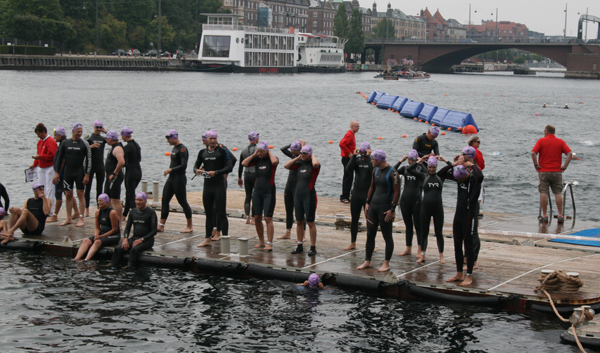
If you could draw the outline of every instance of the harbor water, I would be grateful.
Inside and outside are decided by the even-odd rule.
[[[175,128],[190,151],[189,171],[201,144],[200,134],[207,129],[217,129],[220,143],[242,150],[248,131],[259,131],[261,139],[271,144],[282,162],[286,159],[277,149],[299,138],[311,144],[323,167],[316,186],[320,196],[338,197],[341,191],[341,167],[338,143],[352,119],[362,124],[356,142],[369,141],[374,149],[385,149],[389,162],[396,162],[410,150],[414,138],[427,130],[428,126],[366,104],[359,92],[367,93],[374,89],[455,110],[472,113],[479,127],[486,167],[484,171],[486,190],[483,212],[490,211],[536,216],[538,211],[537,177],[529,153],[547,124],[556,125],[558,137],[563,138],[581,160],[572,162],[563,178],[580,182],[575,189],[578,219],[600,221],[598,168],[599,161],[596,120],[600,105],[598,82],[565,79],[560,77],[517,77],[505,75],[435,75],[427,82],[380,81],[373,79],[373,73],[266,75],[184,73],[7,71],[0,72],[2,125],[0,182],[8,189],[12,204],[20,206],[31,193],[22,171],[29,166],[38,140],[32,129],[41,121],[50,129],[62,125],[69,131],[73,122],[84,123],[84,134],[90,134],[93,121],[100,118],[107,129],[133,128],[135,140],[142,146],[144,180],[164,182],[163,172],[168,166],[166,131]],[[335,290],[318,293],[299,291],[289,283],[256,280],[246,281],[153,268],[124,271],[101,268],[96,264],[78,265],[61,258],[1,252],[0,307],[7,314],[2,317],[2,346],[12,350],[73,351],[91,348],[95,351],[135,350],[140,351],[317,351],[504,352],[511,350],[534,352],[576,352],[576,348],[558,343],[563,328],[554,316],[507,313],[474,307],[397,301]],[[449,131],[438,138],[441,154],[450,159],[465,146],[466,136]],[[444,206],[453,207],[456,188],[449,185],[444,192]],[[287,173],[280,167],[275,181],[282,192]],[[202,190],[202,181],[197,178],[187,184],[190,191]],[[237,188],[235,176],[230,174],[229,188]]]

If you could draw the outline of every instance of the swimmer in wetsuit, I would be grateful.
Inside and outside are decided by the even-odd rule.
[[[317,200],[317,196],[315,188],[316,180],[320,171],[320,165],[310,145],[304,145],[301,150],[299,156],[285,163],[284,168],[291,170],[298,170],[298,176],[294,200],[294,205],[297,223],[297,247],[291,254],[298,254],[303,252],[303,242],[305,234],[305,222],[308,226],[310,235],[311,245],[308,256],[316,256],[316,250],[317,231],[315,223]]]
[[[140,164],[142,159],[141,148],[137,142],[132,137],[133,130],[125,126],[121,131],[121,137],[127,144],[123,147],[125,160],[125,173],[124,180],[126,195],[125,203],[123,211],[123,221],[127,217],[129,210],[135,207],[135,201],[136,189],[140,182],[142,177],[142,170]]]
[[[436,127],[431,127],[427,133],[417,137],[414,142],[412,148],[418,152],[418,156],[421,157],[428,155],[432,155],[436,156],[439,155],[439,150],[438,143],[436,139],[439,134],[439,129]]]
[[[392,234],[392,228],[395,215],[395,211],[400,195],[400,185],[399,176],[397,170],[388,164],[386,160],[386,153],[382,150],[376,150],[371,155],[372,163],[374,168],[372,180],[368,195],[365,211],[367,214],[367,238],[365,262],[356,269],[360,270],[370,268],[372,254],[375,248],[375,240],[378,227],[382,228],[380,229],[386,244],[385,249],[385,259],[383,265],[377,270],[380,272],[390,271],[390,267],[389,263],[393,253],[394,245]]]
[[[421,212],[420,216],[421,226],[421,250],[420,257],[417,261],[417,263],[425,262],[425,255],[428,244],[428,237],[432,216],[434,221],[434,230],[437,241],[438,250],[439,250],[440,263],[446,263],[443,256],[444,248],[443,228],[444,218],[444,212],[442,198],[443,184],[444,180],[436,173],[438,161],[443,161],[451,165],[446,159],[441,156],[423,156],[417,161],[418,165],[427,162],[427,172],[420,171],[416,168],[417,164],[413,164],[406,169],[409,173],[416,176],[419,180],[423,180],[423,198],[421,204]]]
[[[189,152],[186,146],[181,143],[178,137],[178,132],[170,129],[166,135],[167,141],[170,145],[174,146],[171,152],[170,168],[164,171],[164,176],[169,176],[164,186],[161,209],[161,218],[158,225],[157,232],[164,232],[164,226],[168,217],[170,208],[169,203],[174,195],[182,207],[186,217],[187,225],[184,229],[179,232],[184,233],[193,233],[192,216],[192,212],[187,200],[186,188],[187,180],[185,173],[189,157]]]
[[[403,256],[410,255],[412,251],[412,242],[414,233],[416,232],[418,245],[418,250],[417,257],[420,257],[422,251],[421,246],[421,230],[420,217],[423,179],[418,179],[415,175],[408,173],[406,166],[399,167],[407,159],[410,166],[416,163],[419,157],[417,151],[413,149],[397,163],[394,167],[400,175],[404,177],[405,182],[400,201],[400,205],[402,216],[406,229],[406,250],[398,256]],[[414,167],[419,171],[423,171],[421,165],[418,164]]]
[[[286,214],[286,230],[285,234],[277,239],[291,239],[291,232],[294,221],[294,197],[297,181],[297,176],[298,172],[296,168],[295,170],[289,170],[288,178],[286,184],[284,192],[284,199]],[[282,153],[291,159],[293,159],[299,156],[301,148],[305,145],[305,141],[297,140],[291,144],[281,148]]]
[[[51,209],[51,201],[45,197],[43,184],[35,182],[32,186],[34,197],[27,200],[24,204],[22,209],[15,207],[10,207],[11,219],[10,217],[9,229],[3,232],[0,237],[2,245],[10,241],[14,241],[14,233],[18,228],[22,231],[24,235],[41,235],[45,227],[46,219]]]
[[[465,160],[463,156],[457,156],[456,160],[452,165],[444,167],[438,174],[443,178],[456,181],[458,186],[457,201],[456,209],[453,224],[453,232],[457,275],[445,281],[450,282],[461,281],[460,286],[469,286],[472,282],[472,276],[474,264],[474,248],[472,230],[474,223],[474,219],[477,218],[477,207],[481,183],[483,180],[483,175],[478,167],[471,161]],[[463,242],[464,244],[467,260],[467,274],[463,277],[463,262],[464,258],[463,247]],[[466,170],[471,167],[471,172]]]
[[[354,182],[351,194],[350,206],[351,214],[351,244],[343,250],[351,250],[356,249],[356,242],[358,230],[358,225],[361,212],[365,207],[369,190],[371,183],[373,171],[373,165],[370,159],[371,153],[371,147],[369,143],[364,142],[355,150],[346,167],[347,171],[354,173]]]
[[[122,145],[119,141],[118,135],[116,131],[111,130],[106,135],[106,142],[112,147],[107,156],[105,164],[106,180],[104,187],[104,193],[108,195],[112,204],[118,215],[119,221],[121,221],[123,217],[123,208],[120,200],[121,188],[124,178],[123,168],[125,165],[124,150]]]
[[[90,197],[94,176],[96,179],[96,197],[103,193],[103,187],[105,178],[104,155],[104,151],[106,143],[105,138],[100,134],[108,132],[103,126],[102,121],[96,120],[93,125],[94,129],[94,132],[85,138],[90,146],[91,152],[91,170],[89,178],[89,182],[85,187],[85,203],[86,201],[85,217],[89,217]]]
[[[54,178],[52,181],[55,185],[55,206],[54,213],[47,219],[46,223],[57,222],[58,220],[57,216],[61,208],[62,204],[62,198],[64,191],[64,170],[59,174],[59,179],[55,182]],[[66,133],[64,127],[57,127],[54,131],[54,139],[58,144],[57,153],[58,149],[62,143],[66,138]],[[77,219],[79,212],[75,198],[72,198],[72,207],[73,213]],[[61,166],[58,162],[58,154],[55,154],[53,165],[55,170]]]
[[[238,169],[238,187],[244,187],[245,192],[244,209],[246,216],[246,224],[250,224],[254,221],[251,216],[251,203],[253,195],[254,182],[256,178],[254,166],[246,167],[245,170],[241,162]],[[240,160],[242,161],[255,153],[256,147],[259,142],[259,133],[252,131],[248,135],[249,145],[245,148],[244,148],[240,154]]]
[[[223,235],[228,235],[229,226],[228,217],[227,213],[221,214],[216,210],[217,202],[215,202],[214,207],[213,234],[211,238],[212,241],[219,241],[221,236],[221,231]],[[217,141],[217,145],[225,150],[231,159],[231,163],[232,171],[235,166],[237,162],[237,159],[226,146],[222,144]],[[228,174],[223,174],[223,176],[225,187],[225,197],[224,206],[226,210],[226,202],[228,183]],[[206,143],[202,142],[207,146],[209,146],[208,140],[207,138]],[[208,131],[215,132],[212,129]],[[207,131],[205,134],[209,133]]]
[[[119,221],[119,217],[117,213],[113,208],[109,207],[110,197],[106,194],[100,194],[98,198],[98,209],[95,214],[95,228],[94,235],[88,238],[84,239],[80,246],[76,256],[73,260],[76,261],[81,260],[88,253],[84,261],[91,260],[99,249],[103,246],[109,246],[118,244],[120,238]]]
[[[254,187],[252,199],[252,212],[259,241],[255,248],[259,248],[264,246],[264,251],[272,251],[273,247],[274,227],[272,218],[276,202],[276,197],[275,174],[279,162],[278,158],[269,151],[269,145],[263,141],[258,144],[254,153],[242,161],[243,167],[255,167],[255,171],[256,179],[254,183]],[[263,212],[267,230],[267,241],[266,246],[264,240],[264,230],[262,222]]]
[[[129,251],[129,258],[127,267],[131,267],[135,265],[139,256],[143,251],[151,249],[154,244],[154,239],[157,232],[157,216],[155,211],[147,206],[147,195],[143,192],[138,192],[135,199],[136,207],[130,211],[124,233],[124,238],[119,245],[115,248],[111,261],[113,266],[117,266],[124,252]],[[130,238],[130,231],[133,226],[133,234]]]
[[[79,220],[76,226],[81,228],[84,224],[84,213],[85,207],[84,186],[88,184],[91,167],[91,150],[87,141],[81,138],[83,130],[81,123],[74,123],[72,127],[72,138],[62,142],[56,154],[55,175],[52,182],[56,185],[59,181],[61,172],[64,170],[64,180],[63,185],[66,198],[66,207],[67,219],[59,225],[63,226],[72,223],[71,210],[73,199],[73,186],[77,191],[77,197],[79,200]],[[87,163],[83,163],[87,160]]]
[[[0,184],[0,207],[5,207],[5,209],[9,209],[10,207],[10,199],[8,194],[3,184],[1,182]],[[3,206],[2,200],[3,199],[5,204]]]
[[[204,175],[203,202],[206,218],[205,228],[206,232],[206,239],[197,247],[205,247],[212,244],[212,232],[216,213],[220,220],[226,216],[226,182],[223,175],[229,174],[232,170],[232,162],[231,157],[227,149],[220,147],[217,140],[218,136],[217,132],[211,129],[205,133],[208,139],[208,147],[199,151],[198,156],[193,168],[196,175]]]

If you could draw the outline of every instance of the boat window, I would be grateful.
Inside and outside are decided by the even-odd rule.
[[[230,36],[205,36],[202,56],[205,57],[229,57],[230,41]]]
[[[238,38],[236,38],[236,43],[239,43],[240,41],[240,39]]]

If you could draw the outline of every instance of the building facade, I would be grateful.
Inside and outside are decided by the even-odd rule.
[[[467,26],[467,35],[469,39],[476,41],[481,41],[483,42],[488,41],[511,42],[529,42],[528,29],[526,25],[507,21],[482,21],[482,25],[475,25]]]

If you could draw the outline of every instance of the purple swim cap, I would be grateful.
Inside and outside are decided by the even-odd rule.
[[[267,142],[263,141],[262,141],[257,145],[256,149],[259,150],[269,151],[269,146]]]
[[[320,278],[318,274],[314,273],[310,275],[308,279],[309,287],[314,288],[318,287],[318,286],[320,282]]]
[[[95,127],[101,127],[99,128],[103,127],[103,124],[101,120],[96,120],[93,125]]]
[[[144,199],[142,200],[147,201],[147,194],[145,192],[141,191],[136,194],[136,199]]]
[[[248,135],[248,139],[249,141],[253,141],[259,138],[259,133],[255,132],[256,131],[251,131]]]
[[[201,137],[202,141],[205,141],[209,138],[207,137],[208,131],[204,131],[206,132],[202,133]]]
[[[132,130],[128,127],[124,127],[121,131],[121,136],[126,137],[131,137],[133,130]]]
[[[430,156],[427,161],[427,166],[435,166],[437,167],[438,162],[435,156]]]
[[[216,131],[211,129],[206,132],[207,134],[207,138],[218,138],[218,135]]]
[[[429,130],[429,131],[434,138],[438,137],[439,133],[439,129],[436,127],[431,127]]]
[[[313,152],[313,150],[311,146],[309,145],[305,145],[303,148],[302,146],[301,153],[304,152],[305,152],[309,155],[312,156]]]
[[[77,122],[73,124],[72,127],[72,131],[73,133],[76,129],[81,128],[83,127],[81,123],[77,123]]]
[[[294,141],[290,146],[290,150],[298,151],[301,150],[302,146],[301,142],[299,141]]]
[[[106,139],[110,140],[114,140],[118,141],[119,139],[117,132],[113,130],[109,130],[106,135]]]
[[[465,167],[461,165],[456,165],[458,166],[454,166],[453,171],[453,175],[456,180],[461,179],[467,175],[467,171]]]
[[[369,150],[371,149],[371,145],[367,142],[363,142],[360,146],[360,150],[359,148],[360,153],[366,153],[368,149]]]
[[[62,136],[66,136],[66,132],[64,127],[58,127],[54,129],[54,132],[59,135]]]
[[[108,204],[109,202],[109,196],[105,193],[103,193],[98,196],[98,200],[101,200]]]
[[[407,154],[408,159],[415,160],[417,160],[419,157],[418,153],[415,149],[411,149],[413,150],[409,151],[408,156]]]
[[[0,207],[0,218],[5,216],[6,214],[5,209],[2,207]]]
[[[176,130],[172,129],[168,131],[166,135],[165,135],[167,139],[178,139],[178,132]]]
[[[386,154],[383,150],[379,149],[377,150],[376,150],[371,154],[371,158],[381,162],[386,160]]]
[[[475,148],[471,146],[466,146],[462,151],[463,154],[468,157],[472,159],[475,158],[476,154],[476,152]]]
[[[35,182],[32,186],[33,191],[34,191],[41,187],[44,187],[44,185],[38,182]]]

